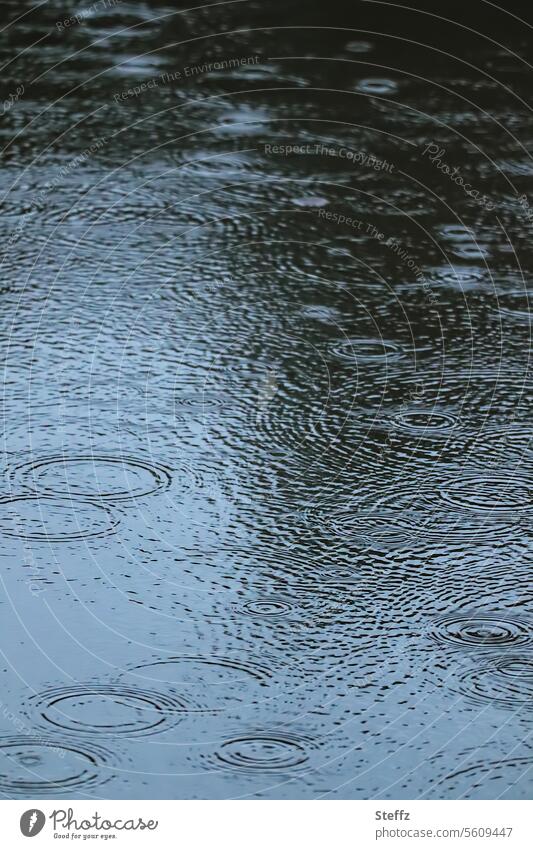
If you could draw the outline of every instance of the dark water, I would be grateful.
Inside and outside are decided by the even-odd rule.
[[[526,798],[533,755],[529,737],[533,691],[531,580],[532,523],[530,318],[533,200],[530,26],[478,3],[459,26],[380,4],[234,2],[187,11],[167,2],[27,5],[19,0],[3,4],[2,61],[2,275],[0,279],[2,388],[0,793],[9,798]]]

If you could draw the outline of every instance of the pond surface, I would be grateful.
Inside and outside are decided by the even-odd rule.
[[[531,335],[533,184],[530,27],[496,16],[490,34],[429,19],[421,13],[383,10],[382,4],[225,3],[187,11],[159,2],[47,3],[38,7],[7,1],[0,50],[3,82],[0,319],[2,372],[0,531],[1,618],[0,793],[6,798],[244,798],[518,799],[530,796],[533,747],[527,741],[533,703]]]

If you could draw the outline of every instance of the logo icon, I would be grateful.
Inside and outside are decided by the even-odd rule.
[[[45,815],[41,810],[35,809],[30,809],[23,813],[20,819],[20,827],[22,834],[26,837],[33,837],[40,833],[45,824],[46,819]]]

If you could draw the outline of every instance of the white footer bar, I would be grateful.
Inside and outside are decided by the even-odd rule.
[[[314,849],[365,849],[369,847],[462,847],[496,849],[533,846],[532,829],[532,803],[512,801],[181,801],[123,800],[83,801],[44,800],[22,801],[8,800],[0,802],[2,845],[7,847],[26,846],[38,847],[80,845],[129,847],[146,846],[194,849]]]

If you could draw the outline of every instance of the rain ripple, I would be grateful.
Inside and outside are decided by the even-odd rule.
[[[44,496],[19,495],[0,499],[0,530],[4,536],[25,540],[53,542],[65,542],[103,537],[114,533],[119,523],[118,517],[114,516],[106,506],[88,501],[51,498]]]
[[[64,732],[77,735],[121,735],[136,736],[154,734],[165,730],[179,715],[195,709],[188,701],[177,696],[143,689],[103,683],[87,685],[79,684],[51,689],[31,698],[30,703],[32,710],[37,712],[41,726],[50,732],[55,727]]]
[[[494,706],[516,711],[524,710],[531,711],[533,707],[533,660],[530,655],[518,654],[505,654],[494,657],[473,669],[469,669],[458,674],[455,689],[462,695],[478,704],[484,705],[489,703]]]
[[[68,456],[60,455],[42,458],[11,467],[8,472],[8,477],[12,485],[18,484],[45,495],[91,498],[97,497],[99,500],[118,501],[143,497],[168,488],[173,480],[170,470],[163,466],[154,464],[144,459],[110,455],[90,455]]]
[[[495,615],[482,615],[475,612],[469,615],[465,613],[443,617],[433,625],[430,632],[433,639],[438,642],[464,648],[493,648],[529,644],[532,639],[532,630],[530,625],[519,620],[506,618]]]
[[[91,744],[78,744],[64,741],[60,738],[44,738],[40,736],[21,735],[9,737],[0,738],[0,789],[11,797],[33,798],[40,795],[58,794],[69,796],[81,791],[85,791],[112,778],[116,757],[105,748]]]
[[[305,766],[309,759],[309,750],[315,746],[314,741],[310,738],[282,732],[258,732],[225,740],[212,757],[213,765],[240,772],[257,773],[285,773]]]

